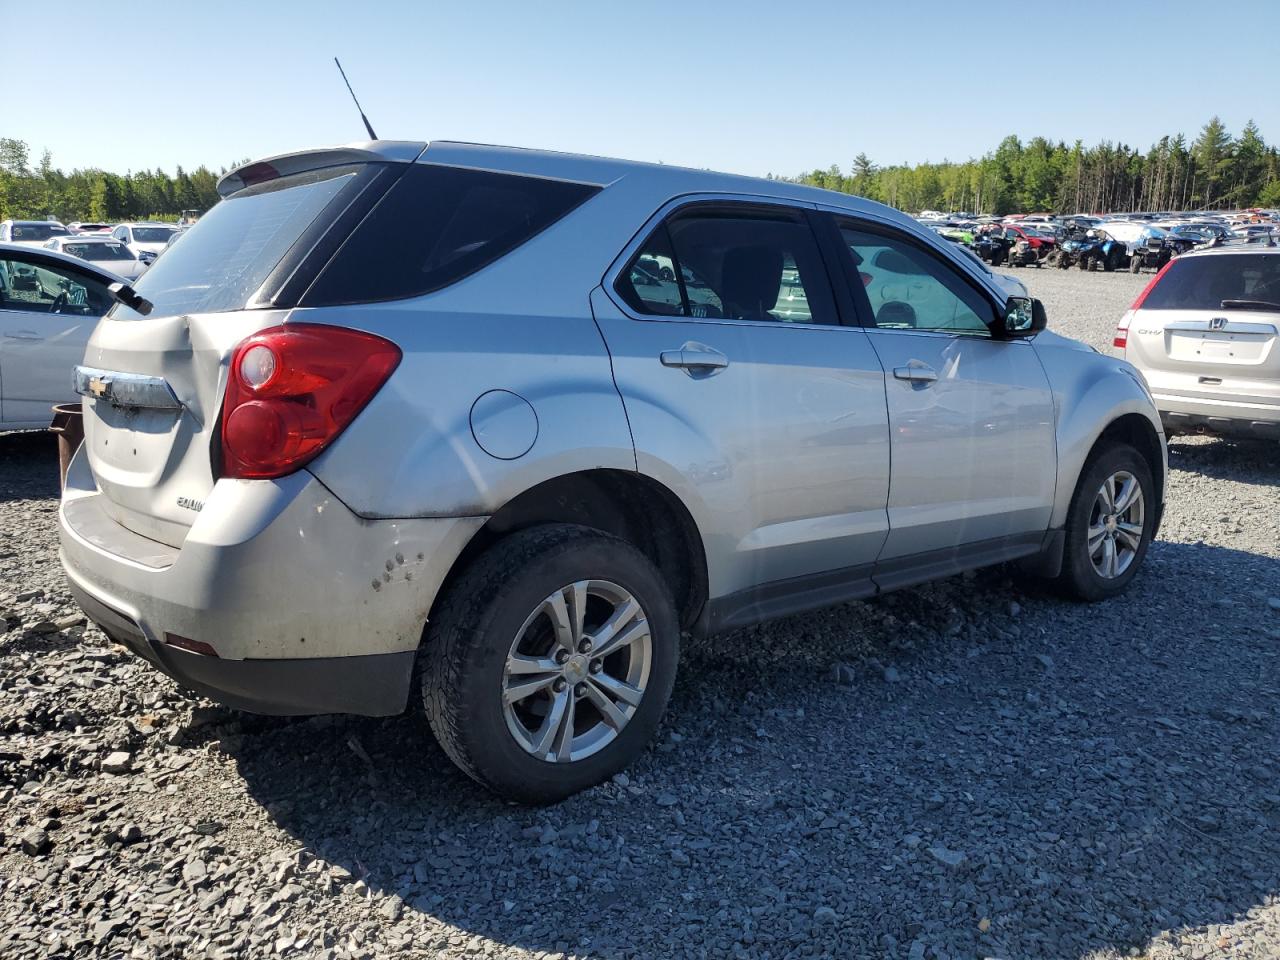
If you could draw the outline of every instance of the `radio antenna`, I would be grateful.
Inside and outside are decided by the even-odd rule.
[[[354,92],[338,58],[335,55],[334,59],[336,64],[360,115],[370,139],[374,141],[378,139]]]

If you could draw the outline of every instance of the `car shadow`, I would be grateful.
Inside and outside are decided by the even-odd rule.
[[[60,489],[57,437],[49,431],[0,433],[0,502],[58,497]]]
[[[225,741],[250,792],[300,845],[311,870],[364,881],[345,894],[402,898],[383,914],[388,935],[411,936],[417,949],[459,948],[473,935],[524,949],[608,957],[811,953],[905,956],[919,940],[936,956],[1086,957],[1119,955],[1187,929],[1231,922],[1280,891],[1279,625],[1265,597],[1280,595],[1276,559],[1207,545],[1157,543],[1129,593],[1101,607],[1067,603],[1044,591],[1018,589],[1002,568],[685,645],[682,670],[660,738],[624,776],[551,808],[528,809],[498,801],[456,770],[431,739],[421,718],[280,720],[247,717]]]
[[[1265,486],[1280,486],[1280,443],[1273,440],[1239,440],[1198,436],[1173,438],[1168,442],[1169,463],[1170,469],[1197,473],[1212,478]]]

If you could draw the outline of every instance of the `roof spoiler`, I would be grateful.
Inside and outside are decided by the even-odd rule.
[[[376,162],[413,163],[427,147],[426,142],[378,140],[360,142],[339,146],[287,153],[269,157],[236,167],[218,180],[217,191],[221,197],[226,198],[244,188],[281,177],[327,167],[348,164]]]

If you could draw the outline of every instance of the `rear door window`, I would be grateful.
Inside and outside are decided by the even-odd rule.
[[[1280,310],[1280,255],[1266,254],[1213,254],[1179,258],[1171,263],[1165,275],[1150,290],[1142,303],[1142,310],[1157,309],[1222,310],[1224,301],[1240,301],[1243,308]]]
[[[300,301],[304,307],[398,299],[436,291],[476,272],[531,239],[599,191],[598,185],[427,164],[413,164],[354,230]]]
[[[806,218],[799,212],[765,210],[744,205],[717,205],[681,210],[655,231],[621,274],[614,289],[636,313],[696,318],[824,324],[839,323],[819,248]]]

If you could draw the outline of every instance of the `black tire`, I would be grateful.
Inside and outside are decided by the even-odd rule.
[[[505,538],[488,549],[447,589],[431,621],[419,659],[421,694],[429,724],[445,753],[468,775],[504,798],[531,804],[552,803],[607,780],[634,761],[656,732],[673,687],[678,661],[679,625],[671,593],[652,563],[629,542],[593,529],[565,524],[534,527]],[[550,762],[525,751],[508,728],[503,708],[503,678],[507,656],[526,618],[552,593],[569,584],[588,579],[607,579],[627,590],[640,604],[650,624],[651,663],[642,701],[614,739],[594,754],[573,762]]]
[[[1064,270],[1069,268],[1071,264],[1067,256],[1065,255],[1060,256],[1057,262],[1058,267]]]
[[[1116,269],[1116,264],[1114,256],[1108,255],[1102,260],[1103,270],[1106,272],[1112,272]]]
[[[1150,543],[1159,505],[1149,465],[1139,452],[1129,445],[1117,442],[1096,453],[1085,465],[1072,498],[1066,522],[1063,564],[1056,585],[1061,592],[1074,599],[1089,602],[1106,599],[1124,591],[1140,569]],[[1144,501],[1143,527],[1139,546],[1127,568],[1115,578],[1104,578],[1094,567],[1088,548],[1088,531],[1095,500],[1104,481],[1118,471],[1126,471],[1138,480]]]
[[[1136,274],[1140,273],[1142,265],[1141,257],[1135,255],[1131,257],[1129,266],[1132,274]]]
[[[1091,258],[1088,254],[1082,256],[1078,262],[1079,269],[1083,271],[1089,271]]]

